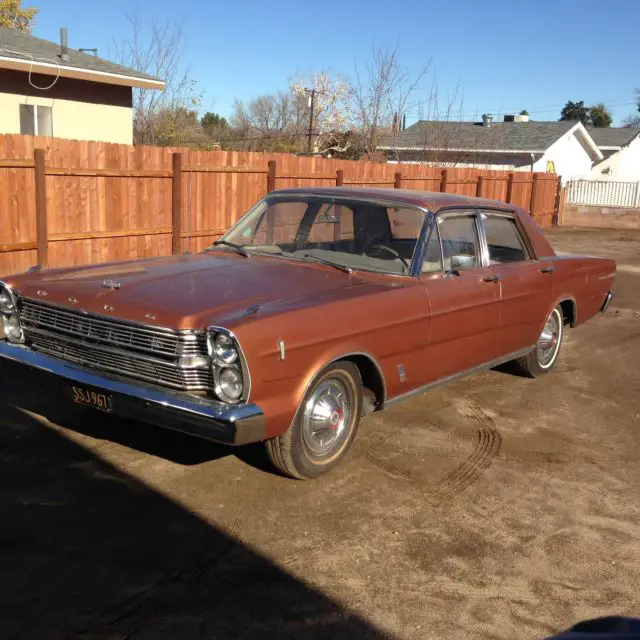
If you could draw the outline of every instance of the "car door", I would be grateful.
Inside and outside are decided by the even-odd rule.
[[[429,333],[426,356],[427,383],[462,372],[491,361],[500,355],[498,343],[500,290],[493,273],[484,263],[480,231],[477,212],[468,210],[452,210],[438,215],[424,251],[420,279],[424,286],[428,297],[430,314]]]
[[[537,342],[541,328],[553,302],[553,280],[554,270],[552,262],[537,260],[525,239],[525,233],[520,227],[516,216],[509,212],[485,210],[480,212],[479,222],[487,253],[486,258],[492,275],[497,276],[501,299],[500,304],[500,343],[505,353],[519,350],[532,346]]]

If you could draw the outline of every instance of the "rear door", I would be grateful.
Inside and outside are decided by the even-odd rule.
[[[499,327],[500,288],[491,269],[484,266],[482,245],[477,212],[467,210],[456,210],[437,215],[437,221],[424,252],[421,279],[429,299],[430,313],[429,337],[426,352],[426,383],[467,370],[488,362],[500,356],[500,348],[497,342]]]
[[[553,299],[554,266],[551,260],[537,260],[529,248],[515,215],[508,212],[486,210],[480,212],[479,224],[486,243],[486,260],[492,275],[497,276],[501,297],[499,318],[500,332],[499,340],[505,354],[532,346],[536,343]]]

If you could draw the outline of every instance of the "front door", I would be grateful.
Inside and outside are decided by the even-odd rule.
[[[500,285],[491,269],[483,265],[478,216],[475,211],[452,211],[438,216],[436,225],[425,250],[421,278],[428,296],[430,312],[429,336],[426,351],[426,373],[427,383],[471,369],[500,357],[501,351],[498,343],[500,296]]]
[[[513,352],[535,345],[553,300],[553,291],[554,269],[551,261],[538,261],[529,249],[515,217],[507,212],[482,211],[480,220],[485,237],[488,253],[488,262],[494,274],[498,276],[501,295],[500,316],[500,341],[505,352]]]

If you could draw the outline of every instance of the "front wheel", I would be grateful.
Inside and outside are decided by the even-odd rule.
[[[361,378],[357,367],[349,362],[338,362],[326,367],[313,383],[307,392],[288,431],[284,435],[266,441],[267,452],[273,464],[284,474],[300,479],[314,478],[327,472],[336,466],[346,455],[355,437],[361,416],[363,395]]]
[[[534,378],[551,370],[556,362],[560,351],[564,330],[564,321],[561,306],[557,306],[549,315],[547,319],[534,349],[526,355],[514,361],[519,370],[525,375],[529,377]]]

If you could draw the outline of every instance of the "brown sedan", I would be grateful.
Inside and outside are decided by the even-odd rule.
[[[459,196],[396,190],[325,188],[275,191],[256,204],[228,233],[201,254],[43,271],[36,270],[0,282],[0,357],[42,371],[43,383],[73,403],[235,445],[265,440],[271,460],[283,473],[305,479],[327,472],[344,457],[355,437],[361,416],[458,376],[511,361],[526,375],[534,377],[549,371],[557,361],[565,330],[608,308],[615,261],[581,256],[557,256],[527,212],[499,202]]]

